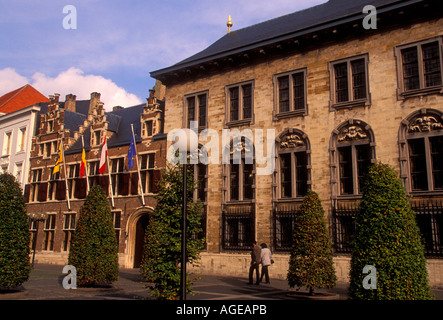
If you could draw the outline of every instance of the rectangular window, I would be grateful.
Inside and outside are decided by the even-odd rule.
[[[274,112],[277,119],[290,117],[300,115],[307,115],[306,88],[306,69],[300,69],[295,71],[287,72],[280,74],[274,76],[275,97],[274,101]]]
[[[226,88],[227,102],[227,107],[226,114],[228,115],[228,119],[226,121],[228,126],[232,126],[250,124],[253,119],[253,99],[254,101],[253,90],[254,90],[253,81],[249,81],[241,84],[231,85]]]
[[[26,144],[26,127],[22,128],[20,128],[18,132],[17,145],[17,152],[21,152],[25,150]]]
[[[230,200],[240,200],[239,191],[240,177],[239,179],[240,171],[240,165],[238,164],[231,164],[230,167]]]
[[[339,153],[340,180],[340,192],[342,195],[347,194],[354,194],[353,181],[352,156],[352,147],[348,147],[342,147],[338,149]]]
[[[35,170],[31,170],[31,181],[30,198],[29,202],[33,202],[37,201],[38,197],[38,193],[40,183],[42,179],[42,169],[33,169]]]
[[[411,44],[404,45],[396,47],[396,54],[397,60],[399,85],[398,92],[401,97],[434,93],[438,93],[443,85],[442,58],[442,46],[443,44],[442,37],[438,37],[421,41]]]
[[[148,120],[143,123],[143,131],[142,135],[145,137],[151,137],[153,134],[153,120]]]
[[[432,168],[432,176],[433,180],[434,190],[443,190],[443,136],[438,136],[436,137],[431,137],[430,139],[431,158]]]
[[[371,164],[371,148],[369,144],[362,144],[358,145],[352,145],[338,148],[339,156],[340,180],[340,195],[353,195],[362,194],[365,176],[369,167]]]
[[[52,143],[50,142],[46,143],[45,144],[45,154],[44,154],[46,158],[50,158],[52,153]]]
[[[306,152],[298,152],[294,154],[296,163],[295,165],[296,169],[296,176],[295,180],[296,184],[296,196],[298,197],[302,197],[306,195],[308,187],[308,177],[307,160],[307,156]]]
[[[53,251],[54,241],[54,237],[56,222],[56,214],[49,214],[45,222],[44,233],[44,237],[43,250],[49,251]]]
[[[243,169],[243,200],[250,200],[254,199],[254,194],[253,189],[254,181],[253,164],[244,164]]]
[[[67,172],[68,176],[68,186],[69,196],[71,199],[75,198],[75,191],[76,187],[77,179],[79,176],[80,168],[80,164],[75,164],[73,165],[69,165],[68,168]]]
[[[76,215],[74,214],[65,214],[64,217],[64,227],[63,225],[64,238],[62,246],[63,247],[63,251],[69,251],[73,235],[75,231],[76,225]]]
[[[353,57],[340,60],[329,63],[331,82],[331,107],[336,108],[345,107],[366,106],[370,104],[369,97],[368,72],[368,55],[360,55],[362,56]]]
[[[144,154],[140,156],[140,175],[144,193],[153,193],[154,187],[154,179],[155,157],[155,153],[152,153],[148,154]]]
[[[357,162],[358,185],[358,189],[360,194],[362,194],[362,192],[365,180],[366,175],[371,164],[371,150],[370,145],[366,144],[362,144],[364,145],[355,145]]]
[[[112,212],[113,224],[116,237],[117,245],[119,245],[120,236],[121,232],[121,212],[119,211],[114,211]]]
[[[197,122],[198,129],[201,130],[207,128],[207,114],[208,110],[207,106],[208,102],[208,92],[203,92],[201,93],[197,93],[185,96],[185,106],[186,124],[187,128],[191,128],[191,122],[193,121]]]
[[[116,159],[112,159],[111,162],[111,173],[112,189],[113,195],[117,196],[118,195],[123,194],[127,195],[127,192],[122,192],[124,187],[125,182],[122,174],[124,170],[125,158],[118,158]]]
[[[12,132],[6,132],[4,136],[3,143],[3,145],[2,156],[9,155],[11,151],[11,150]]]
[[[101,131],[99,130],[95,131],[94,131],[92,135],[92,145],[95,146],[99,146],[101,143]]]
[[[280,154],[280,161],[281,183],[281,197],[284,198],[291,198],[292,196],[292,190],[291,157],[291,153]]]
[[[280,161],[280,184],[281,198],[291,198],[302,197],[306,195],[308,187],[308,180],[307,155],[305,151],[301,151],[297,152],[279,153]]]
[[[427,171],[425,140],[423,139],[410,139],[409,142],[409,153],[410,163],[412,191],[424,190],[428,190],[428,186]]]
[[[21,184],[22,175],[22,171],[23,163],[16,163],[15,165],[14,174],[18,182],[19,181]]]

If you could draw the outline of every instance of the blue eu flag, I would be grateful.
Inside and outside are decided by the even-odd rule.
[[[134,164],[134,160],[136,156],[136,150],[135,146],[134,135],[131,135],[131,141],[130,146],[128,152],[127,159],[128,157],[128,170],[131,170]]]

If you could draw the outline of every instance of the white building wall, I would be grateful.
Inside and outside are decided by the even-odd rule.
[[[12,113],[0,115],[0,172],[6,171],[17,177],[23,190],[28,179],[29,173],[29,161],[32,144],[32,138],[35,132],[36,120],[40,107],[36,106],[30,106]],[[22,137],[23,129],[25,133],[23,140]],[[9,149],[7,145],[9,139]],[[7,138],[9,134],[11,138]]]

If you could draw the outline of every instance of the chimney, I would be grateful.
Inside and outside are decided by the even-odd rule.
[[[114,106],[113,109],[113,111],[116,111],[124,109],[122,106]]]
[[[58,104],[59,103],[59,99],[60,95],[59,93],[55,93],[54,95],[54,99],[55,101],[54,102]]]
[[[68,94],[70,95],[66,95],[65,100],[64,109],[67,110],[74,112],[76,111],[76,96],[72,94]]]
[[[92,114],[93,109],[95,108],[97,104],[100,100],[101,94],[96,92],[95,92],[91,93],[91,95],[89,109],[89,114]]]

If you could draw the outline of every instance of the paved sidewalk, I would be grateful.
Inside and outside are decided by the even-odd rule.
[[[62,286],[63,279],[66,275],[62,273],[63,266],[36,264],[31,273],[30,279],[21,286],[18,291],[5,293],[0,291],[0,300],[135,300],[150,299],[147,293],[147,283],[143,281],[138,269],[120,269],[119,279],[110,288],[79,288],[75,290],[65,290]],[[188,295],[186,300],[299,300],[304,298],[299,296],[295,297],[291,292],[286,280],[271,280],[271,284],[251,285],[247,284],[247,277],[208,276],[204,275],[194,285],[194,295]],[[333,290],[318,290],[318,292],[333,294],[334,301],[347,299],[347,284],[338,284]],[[443,288],[435,288],[434,292],[437,299],[443,300]]]

